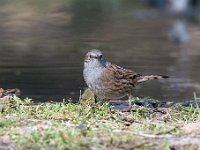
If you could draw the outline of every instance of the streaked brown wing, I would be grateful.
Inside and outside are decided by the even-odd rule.
[[[130,93],[133,88],[135,85],[135,83],[137,80],[141,75],[136,73],[131,70],[123,68],[114,64],[109,64],[105,70],[102,75],[102,80],[104,85],[110,89],[110,90],[118,92],[122,94],[125,93]]]

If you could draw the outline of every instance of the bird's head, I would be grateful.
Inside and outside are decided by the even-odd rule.
[[[96,49],[93,49],[88,52],[87,53],[85,56],[84,63],[84,67],[90,66],[91,67],[97,68],[98,67],[105,67],[106,65],[106,61],[104,57],[102,52],[100,50]]]

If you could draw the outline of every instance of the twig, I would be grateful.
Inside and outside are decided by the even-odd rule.
[[[149,138],[170,138],[175,136],[171,135],[160,135],[150,134],[138,133],[140,134],[136,134],[134,135],[141,136]]]
[[[179,126],[175,126],[175,127],[166,131],[156,133],[156,135],[158,135],[170,133],[175,130],[181,127]]]

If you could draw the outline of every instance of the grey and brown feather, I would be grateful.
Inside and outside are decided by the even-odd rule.
[[[106,60],[103,55],[101,51],[97,49],[92,49],[86,54],[84,62],[84,66],[83,73],[84,79],[89,88],[100,98],[103,99],[107,99],[114,100],[122,98],[126,96],[132,92],[134,88],[137,84],[148,80],[159,79],[168,78],[168,76],[156,75],[143,76],[143,75],[134,72],[134,71],[120,67],[107,61]]]

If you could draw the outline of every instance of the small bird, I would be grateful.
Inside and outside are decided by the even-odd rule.
[[[105,99],[108,100],[118,100],[126,96],[129,96],[132,92],[137,84],[141,83],[148,80],[159,79],[168,78],[168,76],[156,75],[151,75],[145,76],[134,72],[134,71],[120,67],[107,61],[100,50],[96,49],[91,49],[85,56],[84,63],[83,76],[85,81],[87,85],[97,97],[103,100]],[[129,107],[127,111],[132,108],[131,103],[129,103]]]

